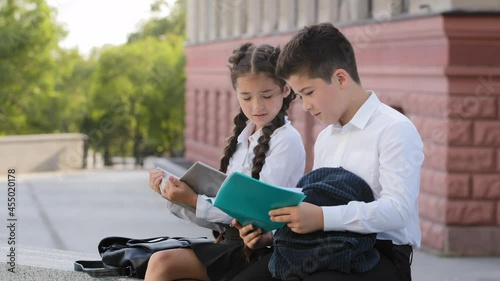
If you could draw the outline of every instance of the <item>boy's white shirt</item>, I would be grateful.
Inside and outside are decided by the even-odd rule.
[[[314,154],[314,169],[325,167],[341,167],[356,174],[366,181],[372,189],[376,200],[370,203],[354,202],[341,206],[322,207],[324,219],[324,231],[351,231],[361,233],[377,233],[377,239],[392,240],[395,245],[409,244],[415,247],[420,247],[421,235],[418,220],[418,196],[420,185],[420,173],[424,157],[423,150],[423,143],[417,130],[410,120],[392,108],[380,102],[375,93],[369,90],[370,96],[357,112],[350,122],[343,126],[338,123],[327,127],[320,132],[315,143]]]
[[[305,151],[300,134],[291,124],[286,117],[285,125],[275,130],[271,136],[270,147],[266,155],[266,161],[260,173],[260,180],[270,184],[285,187],[294,187],[303,175],[305,167]],[[197,200],[196,213],[191,212],[174,203],[167,201],[167,207],[171,213],[179,217],[193,222],[200,226],[219,231],[223,230],[220,224],[231,224],[232,218],[219,209],[212,205],[214,199],[203,195],[199,195]],[[254,155],[253,150],[258,143],[258,139],[261,134],[261,129],[252,134],[251,133],[255,125],[249,121],[246,127],[238,137],[237,149],[231,158],[228,169],[227,174],[237,171],[251,176],[252,162]]]

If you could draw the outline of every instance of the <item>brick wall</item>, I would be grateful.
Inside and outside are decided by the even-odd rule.
[[[468,255],[481,255],[500,254],[500,57],[497,50],[500,45],[500,17],[495,15],[444,14],[386,22],[372,22],[361,25],[345,26],[341,28],[354,45],[362,83],[365,88],[375,90],[382,101],[400,110],[414,122],[425,143],[425,159],[421,177],[420,213],[423,248],[447,254]],[[201,160],[217,168],[225,139],[232,127],[232,118],[238,109],[226,65],[227,58],[233,49],[247,40],[238,39],[186,46],[187,64],[187,76],[186,157],[191,160]],[[296,101],[289,116],[294,126],[301,132],[308,154],[306,171],[312,167],[313,140],[323,127],[302,110],[301,101]],[[290,34],[252,38],[253,43],[285,44]]]

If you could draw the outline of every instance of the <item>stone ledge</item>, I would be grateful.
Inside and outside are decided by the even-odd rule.
[[[86,142],[88,142],[88,137],[83,134],[45,134],[41,135],[28,135],[0,136],[0,155],[2,155],[2,160],[0,163],[0,174],[6,173],[10,169],[15,169],[18,176],[20,172],[25,173],[36,172],[77,170],[84,168],[86,153]]]
[[[17,246],[16,251],[16,259],[15,274],[8,271],[9,266],[5,260],[10,247],[2,246],[0,249],[2,260],[0,264],[0,280],[19,281],[34,280],[73,280],[77,281],[100,280],[104,281],[117,280],[139,280],[134,278],[116,277],[94,278],[87,274],[82,272],[78,272],[74,271],[74,261],[79,260],[99,260],[99,255],[95,255],[83,253],[42,248]]]
[[[84,134],[78,133],[63,133],[59,134],[55,133],[56,134],[45,134],[23,135],[18,135],[0,136],[0,143],[3,144],[23,142],[27,142],[36,143],[47,141],[72,140],[88,140],[88,136]]]

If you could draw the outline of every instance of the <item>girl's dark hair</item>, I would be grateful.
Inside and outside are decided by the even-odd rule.
[[[233,51],[233,55],[228,59],[233,89],[236,89],[237,78],[250,73],[255,74],[264,73],[274,80],[283,92],[286,84],[284,80],[276,76],[275,71],[278,57],[280,53],[280,48],[264,44],[265,45],[255,46],[251,43],[246,43]],[[262,133],[258,140],[258,144],[254,149],[254,155],[251,176],[256,179],[260,179],[260,173],[265,162],[266,154],[270,147],[269,143],[273,132],[278,128],[285,124],[285,117],[292,101],[296,96],[290,88],[291,92],[284,100],[281,109],[274,119],[267,125],[262,128]],[[228,138],[223,157],[220,162],[220,171],[226,172],[229,164],[229,160],[236,150],[238,137],[245,127],[248,119],[240,108],[239,113],[235,116],[233,121],[235,126],[233,130],[233,134]],[[252,250],[245,245],[244,252],[247,262],[251,260]],[[219,242],[223,239],[221,234],[216,241]]]
[[[233,55],[228,59],[233,89],[236,89],[236,79],[249,73],[258,74],[262,73],[266,74],[271,78],[279,85],[282,92],[286,84],[284,80],[277,77],[275,71],[278,57],[280,53],[280,48],[264,44],[259,46],[255,46],[251,43],[246,43],[233,51]],[[269,143],[273,132],[278,128],[285,124],[285,117],[292,101],[295,97],[293,90],[283,101],[282,107],[276,117],[269,124],[262,128],[262,134],[258,140],[258,144],[254,149],[254,155],[252,169],[252,177],[256,179],[260,179],[260,173],[265,162],[266,154],[269,149]],[[226,172],[229,164],[229,160],[236,150],[237,146],[237,138],[246,126],[248,119],[240,108],[240,112],[235,116],[233,121],[235,126],[233,130],[233,135],[228,138],[223,157],[220,162],[220,171]]]

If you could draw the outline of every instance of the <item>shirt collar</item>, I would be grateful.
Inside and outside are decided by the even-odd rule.
[[[367,91],[370,95],[369,97],[358,110],[350,121],[345,126],[354,126],[360,129],[364,129],[366,125],[381,103],[377,96],[376,96],[375,92],[371,91]],[[338,122],[332,125],[332,133],[342,128],[343,127]]]
[[[243,142],[249,140],[252,142],[257,142],[259,137],[261,136],[262,128],[258,130],[251,135],[250,134],[253,129],[254,129],[255,125],[254,123],[249,121],[247,125],[243,131],[240,134],[237,139],[238,144]],[[289,121],[287,116],[285,116],[285,123],[286,124],[281,127],[276,129],[271,136],[271,137],[276,134],[279,130],[286,126],[290,126],[290,121]]]

